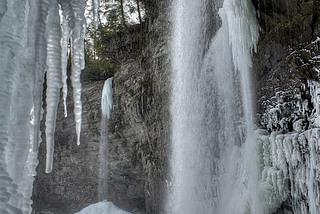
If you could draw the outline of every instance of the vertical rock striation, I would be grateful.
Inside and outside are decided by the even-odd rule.
[[[166,1],[156,1],[148,10],[157,11],[143,25],[130,29],[128,33],[122,33],[115,39],[106,39],[105,45],[106,55],[118,63],[118,70],[114,77],[114,110],[109,121],[108,150],[109,150],[107,171],[108,195],[107,199],[113,202],[118,206],[129,211],[137,211],[149,213],[163,213],[161,205],[164,200],[166,183],[165,178],[167,171],[167,160],[169,149],[169,102],[170,80],[168,49],[169,23]],[[152,12],[147,10],[147,14]],[[116,47],[113,51],[111,47]]]

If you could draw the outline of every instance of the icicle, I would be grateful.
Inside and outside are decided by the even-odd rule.
[[[2,200],[0,211],[2,213],[31,213],[31,204],[32,186],[33,178],[30,171],[25,169],[26,162],[36,162],[28,156],[32,146],[33,130],[30,121],[32,113],[33,99],[33,79],[34,71],[32,66],[34,55],[34,41],[29,39],[35,34],[28,32],[28,24],[35,20],[29,5],[31,2],[24,0],[20,1],[8,1],[4,9],[2,0],[0,4],[0,11],[6,13],[1,13],[0,34],[0,62],[1,66],[0,73],[0,103],[1,107],[0,112],[0,178],[0,196]]]
[[[7,10],[7,4],[6,0],[0,0],[0,22],[4,14]]]
[[[72,29],[74,28],[75,24],[74,16],[74,12],[70,3],[70,1],[59,0],[60,1],[58,1],[61,6],[62,11],[62,15],[68,20],[68,26]]]
[[[71,81],[73,88],[74,110],[76,124],[77,140],[77,145],[80,145],[80,139],[82,110],[81,95],[81,84],[80,80],[81,70],[84,69],[84,42],[86,26],[85,22],[84,13],[85,4],[86,4],[85,0],[81,0],[77,1],[71,1],[71,5],[74,12],[75,22],[75,27],[73,28],[71,40],[72,67]]]
[[[68,25],[68,21],[63,15],[59,18],[61,18],[62,28],[62,33],[61,44],[62,48],[61,57],[61,65],[62,77],[63,89],[62,87],[64,106],[64,114],[66,118],[67,116],[67,105],[66,103],[68,90],[67,83],[67,73],[68,53],[68,47],[70,35],[70,30]]]
[[[56,119],[57,109],[59,101],[59,95],[61,86],[62,88],[61,77],[61,43],[60,45],[61,33],[58,3],[54,0],[53,0],[51,2],[48,19],[48,28],[47,62],[48,69],[47,74],[47,96],[46,100],[47,104],[46,129],[46,147],[47,151],[46,168],[46,172],[48,173],[52,171],[53,154],[54,146],[54,135]]]
[[[96,30],[97,28],[98,30],[99,20],[99,0],[93,0],[93,24]]]
[[[318,81],[313,81],[309,80],[308,83],[308,85],[310,88],[311,101],[312,101],[315,111],[315,123],[318,128],[320,125],[320,83],[316,82]]]
[[[80,79],[80,72],[84,67],[84,43],[85,30],[84,5],[85,1],[71,0],[0,0],[0,62],[1,66],[0,73],[0,140],[0,213],[31,213],[31,205],[32,185],[38,163],[37,156],[39,145],[41,140],[40,127],[43,111],[42,106],[44,71],[48,70],[47,93],[47,110],[46,133],[48,154],[46,172],[50,172],[52,168],[53,145],[57,103],[59,99],[59,91],[62,85],[61,69],[66,67],[66,61],[61,62],[62,57],[65,61],[67,50],[62,54],[61,45],[67,46],[69,28],[74,28],[73,43],[74,60],[75,68],[73,69],[75,78],[74,86],[77,99],[76,104],[80,99],[81,88]],[[67,29],[62,38],[58,6],[60,2],[62,12],[65,16],[64,29]],[[80,126],[78,124],[77,132],[80,133],[81,119],[81,101],[80,104],[80,116],[76,114],[76,118],[80,118]],[[49,68],[46,70],[46,60]],[[50,17],[47,16],[50,10]]]
[[[44,73],[46,65],[45,63],[47,55],[47,44],[45,35],[46,29],[46,22],[48,14],[49,8],[49,0],[38,0],[33,4],[37,7],[36,11],[35,32],[35,48],[34,71],[35,72],[34,77],[34,89],[33,93],[34,101],[34,113],[35,117],[34,126],[34,139],[32,147],[34,152],[38,152],[39,145],[41,141],[40,125],[42,117],[43,112],[42,105],[42,99],[38,98],[43,96],[43,91]]]

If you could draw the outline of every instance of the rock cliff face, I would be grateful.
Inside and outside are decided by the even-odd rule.
[[[168,49],[169,23],[166,16],[168,8],[167,1],[157,1],[153,6],[153,10],[158,11],[158,16],[149,19],[145,25],[138,29],[138,39],[132,37],[133,33],[121,37],[115,40],[110,40],[106,43],[106,51],[111,49],[107,47],[119,47],[115,51],[116,60],[119,64],[119,68],[114,77],[114,111],[109,121],[108,150],[110,151],[107,163],[108,174],[107,178],[108,196],[108,200],[112,201],[117,205],[133,212],[134,206],[140,205],[137,210],[149,213],[163,213],[161,205],[165,195],[165,177],[167,173],[167,160],[169,149],[169,124],[170,120],[169,109],[169,101],[170,79]],[[131,189],[139,186],[142,194],[137,203],[132,202],[125,204],[131,198],[130,194],[135,194]],[[137,169],[134,174],[131,174],[132,169]],[[107,57],[111,54],[106,52]],[[132,180],[137,181],[132,184]]]
[[[295,129],[293,124],[300,119],[308,120],[312,113],[311,110],[312,104],[309,93],[312,84],[308,83],[309,80],[317,80],[318,76],[319,61],[317,57],[320,54],[319,49],[319,42],[317,39],[320,35],[319,29],[320,23],[319,1],[301,1],[297,0],[289,1],[286,0],[276,1],[271,0],[261,1],[254,0],[259,16],[261,31],[256,53],[254,56],[254,68],[256,83],[257,98],[258,102],[257,106],[257,110],[260,115],[259,124],[271,131],[280,131],[287,132]],[[309,108],[310,112],[302,113],[304,105]],[[305,128],[312,127],[311,123],[304,125]],[[276,106],[280,107],[279,111],[274,110]],[[297,101],[301,106],[296,105]]]
[[[147,20],[144,24],[130,27],[125,31],[105,40],[105,55],[113,60],[117,68],[113,81],[114,93],[114,108],[108,123],[108,134],[105,142],[107,150],[107,162],[106,169],[108,173],[106,177],[107,184],[103,192],[107,192],[107,200],[111,201],[121,208],[134,213],[163,213],[161,205],[164,198],[166,184],[164,178],[167,173],[167,160],[169,149],[169,99],[170,81],[168,50],[169,23],[167,17],[169,7],[166,1],[149,1],[143,1],[146,5]],[[68,102],[68,118],[63,117],[63,104],[59,105],[55,139],[54,165],[53,170],[50,174],[45,174],[45,142],[44,135],[38,158],[40,163],[37,169],[38,174],[34,183],[33,208],[33,213],[46,213],[50,211],[56,214],[62,213],[64,214],[73,213],[92,203],[98,202],[99,174],[99,153],[101,118],[100,104],[103,81],[93,81],[89,74],[85,70],[82,76],[83,90],[82,96],[83,108],[83,116],[81,140],[81,145],[76,147],[76,137],[73,113],[72,90],[69,91]]]
[[[67,104],[68,108],[68,117],[64,118],[64,112],[62,100],[59,104],[55,135],[54,160],[53,171],[47,175],[45,172],[45,137],[43,133],[42,136],[43,142],[41,144],[38,157],[40,163],[37,168],[37,175],[34,184],[33,199],[33,212],[38,214],[50,212],[60,214],[74,213],[85,206],[98,201],[99,148],[100,134],[101,94],[104,81],[90,82],[83,83],[83,91],[82,95],[83,109],[81,143],[80,147],[76,145],[76,135],[73,108],[72,95],[72,90],[69,90],[68,100]],[[44,131],[44,124],[42,124],[42,134]]]

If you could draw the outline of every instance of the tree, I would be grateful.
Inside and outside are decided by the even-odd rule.
[[[123,23],[124,28],[127,28],[126,24],[125,17],[124,7],[123,0],[118,0],[120,3],[120,8],[122,20],[122,25]]]
[[[138,15],[140,24],[142,24],[142,19],[140,9],[140,5],[139,0],[136,0],[137,8]]]
[[[103,46],[104,42],[104,38],[109,38],[119,34],[118,33],[122,31],[126,30],[130,27],[142,22],[143,9],[142,0],[100,0],[99,17],[99,25],[98,29],[95,29],[92,23],[89,23],[87,29],[87,38],[85,42],[86,64],[86,68],[94,68],[90,70],[98,71],[104,73],[111,73],[115,71],[115,67],[111,59],[105,58],[104,53],[105,51]],[[88,8],[89,12],[93,8]]]

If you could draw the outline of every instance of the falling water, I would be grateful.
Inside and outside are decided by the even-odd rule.
[[[251,84],[251,52],[258,38],[258,29],[251,2],[247,0],[224,0],[223,5],[219,12],[222,23],[221,27],[211,41],[209,47],[205,46],[207,17],[205,12],[212,0],[177,0],[173,7],[172,75],[173,79],[172,83],[173,87],[171,101],[172,131],[171,188],[168,198],[167,213],[215,213],[224,214],[261,213],[257,192],[258,168],[254,150],[254,141],[249,139],[253,131],[253,114]]]
[[[99,201],[103,201],[106,197],[107,191],[107,183],[106,178],[107,178],[106,174],[107,166],[107,141],[108,119],[109,119],[113,106],[113,91],[112,84],[113,76],[105,81],[102,93],[101,104],[102,115],[101,118],[101,135],[100,144],[99,159],[100,163],[99,176],[99,187],[98,191],[99,197]]]

